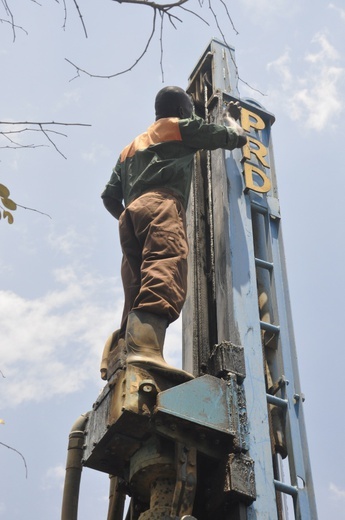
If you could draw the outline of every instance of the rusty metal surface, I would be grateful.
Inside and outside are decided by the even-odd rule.
[[[238,384],[242,383],[246,376],[244,354],[244,347],[237,345],[235,345],[229,341],[222,341],[222,342],[214,346],[213,350],[208,361],[208,373],[217,377],[225,377],[230,372],[236,374]]]
[[[228,459],[226,475],[226,484],[224,490],[227,496],[227,500],[232,501],[236,501],[240,500],[249,503],[253,502],[256,498],[256,492],[254,470],[254,462],[251,458],[241,454],[230,454]]]
[[[159,391],[168,389],[173,383],[158,376],[153,377],[148,371],[131,366],[124,370],[119,370],[112,382],[107,384],[95,403],[90,415],[85,438],[85,449],[83,462],[84,466],[115,475],[123,476],[130,457],[139,449],[142,440],[147,434],[151,427],[150,420],[156,401],[156,396]]]
[[[192,513],[197,483],[197,452],[195,448],[182,443],[175,443],[175,455],[176,483],[172,502],[170,515],[178,517]]]

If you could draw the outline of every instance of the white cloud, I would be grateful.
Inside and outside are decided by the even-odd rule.
[[[278,58],[275,61],[268,63],[267,67],[268,71],[272,69],[277,71],[282,78],[282,88],[285,89],[291,86],[293,78],[290,68],[291,61],[289,49],[286,49],[284,53]]]
[[[276,72],[281,79],[279,89],[272,88],[270,94],[273,101],[285,107],[286,111],[293,120],[299,121],[307,128],[320,131],[327,127],[334,126],[344,108],[342,92],[345,68],[338,65],[340,54],[330,42],[325,33],[317,33],[311,42],[318,49],[305,53],[303,74],[297,74],[294,70],[297,66],[297,61],[291,58],[291,50],[287,49],[278,59],[266,65],[269,71]]]
[[[92,146],[91,150],[82,153],[82,158],[86,161],[95,164],[99,161],[99,158],[106,158],[114,155],[113,151],[112,151],[108,148],[102,144],[98,143],[94,143]]]
[[[80,391],[89,380],[99,387],[103,385],[99,375],[99,365],[104,344],[109,334],[120,325],[123,301],[122,285],[119,278],[106,278],[87,271],[82,265],[72,263],[62,268],[54,270],[54,289],[34,298],[28,299],[12,291],[0,291],[0,327],[1,331],[0,352],[0,368],[5,377],[1,379],[2,403],[6,406],[14,406],[24,402],[48,400],[58,395],[65,395]],[[164,351],[167,362],[177,367],[181,367],[181,319],[168,327]],[[80,237],[72,228],[62,235],[49,238],[57,251],[75,256],[75,249],[79,247],[86,248],[80,242]],[[18,381],[25,392],[19,391]]]
[[[306,87],[297,91],[290,99],[291,117],[296,120],[302,120],[307,128],[318,130],[323,130],[329,123],[331,127],[334,118],[336,120],[343,108],[343,103],[338,90],[339,82],[345,71],[338,67],[327,66],[329,67],[323,67],[323,72],[320,73],[319,77],[314,76],[314,81],[310,81]]]
[[[77,89],[72,89],[64,93],[61,100],[59,101],[57,105],[57,109],[62,109],[72,105],[74,106],[78,104],[81,98],[81,92],[79,88],[75,88]]]
[[[339,500],[345,500],[345,490],[343,489],[338,488],[335,484],[331,482],[329,486],[329,489],[333,497]]]
[[[341,19],[345,20],[345,9],[343,9],[337,6],[332,3],[330,3],[328,7],[337,11],[340,15]]]
[[[278,16],[291,16],[296,8],[287,0],[277,0],[273,2],[269,0],[256,0],[255,2],[252,0],[242,0],[242,4],[246,7],[249,16],[255,17],[256,20],[260,19],[260,22],[266,23],[270,23],[270,18]]]
[[[51,233],[48,238],[48,242],[53,249],[57,251],[61,252],[67,255],[74,253],[81,247],[83,247],[83,255],[85,255],[85,248],[89,245],[90,241],[90,236],[83,235],[79,233],[71,226],[64,234],[58,235],[54,232]]]
[[[80,390],[89,380],[100,382],[98,369],[103,347],[108,335],[119,325],[122,311],[122,295],[118,282],[78,271],[70,267],[55,272],[59,287],[53,291],[31,301],[9,291],[0,291],[0,323],[1,333],[0,356],[1,369],[6,378],[1,381],[3,401],[7,406],[19,404],[24,401],[42,401],[57,395],[68,394]],[[25,392],[18,392],[18,380],[21,388],[25,388]]]
[[[318,52],[312,53],[311,52],[306,55],[305,60],[314,63],[319,63],[323,64],[329,60],[332,61],[337,60],[340,56],[336,49],[333,47],[327,39],[325,34],[320,32],[315,35],[311,43],[319,44],[320,48]]]
[[[44,490],[59,487],[57,488],[62,489],[64,485],[65,475],[65,468],[63,465],[59,465],[48,469],[44,477],[42,487]]]

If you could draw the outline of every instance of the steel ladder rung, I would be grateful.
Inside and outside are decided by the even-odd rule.
[[[275,334],[279,334],[280,332],[280,327],[264,321],[260,321],[260,326],[262,330],[271,332]]]
[[[296,497],[298,493],[298,488],[296,487],[274,479],[274,485],[276,490],[281,492],[293,496],[291,497]]]
[[[269,262],[259,258],[255,258],[255,263],[257,267],[260,267],[265,269],[271,272],[273,269],[273,263],[271,262]]]
[[[287,408],[288,402],[288,400],[286,399],[281,398],[271,394],[266,394],[267,400],[268,403],[279,407],[284,409]]]

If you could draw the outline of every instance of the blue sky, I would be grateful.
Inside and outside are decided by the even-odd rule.
[[[41,134],[17,135],[21,143],[41,145],[34,149],[8,149],[8,141],[1,139],[0,182],[8,186],[15,201],[51,216],[18,208],[13,226],[1,220],[0,277],[0,362],[1,408],[0,441],[19,450],[27,461],[28,477],[19,454],[0,446],[0,518],[14,520],[59,519],[68,435],[75,418],[90,409],[103,385],[99,375],[99,363],[104,341],[118,325],[122,310],[121,259],[116,222],[105,211],[99,197],[121,149],[153,121],[154,94],[164,85],[175,84],[185,88],[189,75],[212,37],[220,37],[206,4],[201,8],[196,0],[188,4],[210,22],[209,26],[189,13],[183,13],[184,22],[175,29],[165,20],[163,64],[164,84],[160,66],[159,31],[144,58],[129,74],[103,80],[77,74],[65,57],[93,74],[110,75],[130,67],[140,53],[152,28],[152,11],[140,6],[129,6],[108,0],[99,3],[79,2],[88,34],[87,40],[73,3],[68,4],[65,30],[63,3],[48,1],[39,5],[28,0],[12,6],[17,29],[15,42],[9,23],[0,23],[1,100],[0,121],[57,121],[92,125],[57,128],[68,136],[51,135],[66,159]],[[345,9],[342,2],[240,0],[231,3],[230,11],[238,36],[225,18],[220,3],[217,10],[228,42],[235,46],[240,78],[240,96],[255,98],[277,117],[272,130],[292,310],[302,386],[306,399],[304,408],[319,518],[345,519],[345,480],[341,447],[345,431],[341,389],[345,359],[343,336],[345,278],[344,265],[343,195],[345,184],[342,161],[345,73]],[[79,519],[107,518],[108,476],[85,469],[82,478]],[[165,352],[168,361],[180,364],[180,320],[169,329]],[[1,5],[0,19],[7,18]]]

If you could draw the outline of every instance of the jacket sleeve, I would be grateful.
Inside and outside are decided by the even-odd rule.
[[[198,150],[202,149],[213,150],[220,148],[231,150],[237,147],[238,141],[238,133],[233,129],[223,125],[206,123],[203,119],[197,116],[194,116],[189,119],[183,119],[179,121],[180,131],[183,143]]]
[[[122,184],[121,179],[121,163],[120,158],[117,163],[112,172],[112,174],[110,179],[101,195],[102,198],[106,198],[109,197],[117,200],[122,202],[123,198]]]

